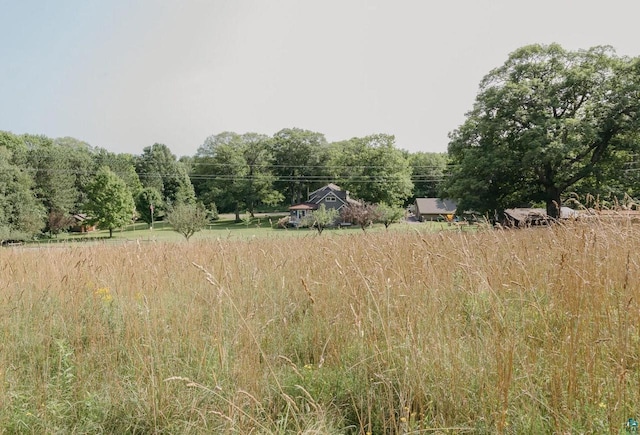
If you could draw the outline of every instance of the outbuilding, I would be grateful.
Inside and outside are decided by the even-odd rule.
[[[416,198],[415,202],[414,213],[416,217],[419,221],[452,221],[456,213],[457,205],[454,201],[448,199],[432,198]]]

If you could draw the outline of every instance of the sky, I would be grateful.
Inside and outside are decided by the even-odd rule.
[[[329,142],[380,133],[395,135],[397,147],[412,152],[447,152],[448,134],[462,124],[474,102],[480,81],[491,70],[503,64],[511,52],[524,45],[558,43],[571,51],[610,44],[620,56],[640,56],[640,36],[637,25],[640,3],[636,0],[539,0],[535,2],[516,0],[123,0],[0,0],[0,130],[45,135],[53,138],[69,136],[117,153],[140,154],[144,148],[158,142],[166,145],[178,156],[193,156],[208,136],[228,131],[273,134],[284,128],[299,128],[323,133]]]

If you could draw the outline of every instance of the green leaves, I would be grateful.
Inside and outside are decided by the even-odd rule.
[[[411,179],[412,169],[407,158],[403,152],[395,147],[395,139],[392,135],[379,134],[359,138],[355,138],[334,144],[331,166],[334,170],[336,182],[344,189],[350,191],[353,196],[372,203],[383,202],[390,204],[401,204],[412,194],[413,186]]]
[[[133,199],[131,194],[127,187],[126,183],[108,168],[104,167],[99,170],[94,179],[89,185],[87,190],[88,200],[85,206],[85,210],[89,215],[90,220],[96,224],[100,229],[109,229],[111,238],[113,229],[123,226],[131,222],[133,217],[135,208]]]
[[[313,227],[318,231],[318,234],[321,234],[326,227],[331,225],[335,223],[341,212],[333,208],[327,208],[323,202],[318,209],[311,212],[306,218],[308,226]]]
[[[16,239],[24,240],[32,237],[41,231],[45,223],[45,210],[35,197],[32,190],[34,183],[33,179],[27,171],[12,162],[12,152],[5,146],[0,144],[0,241]]]
[[[513,206],[523,202],[541,200],[546,202],[549,214],[558,217],[562,194],[581,180],[587,178],[610,159],[612,149],[621,146],[621,138],[628,134],[631,116],[637,118],[638,99],[629,98],[630,93],[637,93],[638,81],[631,87],[627,71],[629,60],[616,57],[609,47],[599,47],[572,52],[554,44],[549,46],[533,45],[516,50],[502,66],[491,71],[483,80],[473,109],[462,126],[452,134],[449,150],[452,165],[444,189],[446,196],[457,199],[462,210],[469,207],[481,212]]]
[[[182,203],[172,207],[171,207],[167,213],[167,220],[175,231],[183,235],[187,241],[189,240],[192,235],[201,230],[206,226],[209,220],[207,211],[202,204],[192,204]]]
[[[323,134],[297,128],[286,128],[277,132],[269,142],[269,147],[272,153],[275,164],[273,173],[276,177],[274,184],[275,188],[282,193],[291,204],[304,201],[308,192],[315,190],[328,182],[326,164],[328,157],[329,147]]]
[[[178,162],[175,156],[166,145],[157,143],[152,146],[144,148],[143,154],[136,159],[135,168],[141,182],[144,187],[150,187],[155,189],[162,194],[162,198],[165,203],[195,202],[195,193],[188,174],[187,169],[181,162]]]
[[[135,198],[135,204],[137,212],[142,220],[151,226],[153,225],[154,220],[164,215],[164,204],[162,200],[162,195],[156,189],[148,187],[138,193]]]
[[[194,160],[194,168],[192,176],[199,196],[206,204],[215,203],[223,211],[234,211],[239,221],[239,210],[246,207],[252,215],[257,204],[265,204],[274,205],[282,201],[283,195],[274,189],[275,176],[273,169],[273,154],[268,142],[268,137],[254,133],[239,134],[230,132],[226,132],[208,138],[200,148]]]
[[[443,180],[448,160],[446,153],[434,153],[418,152],[409,154],[408,158],[412,171],[411,177],[414,185],[413,194],[413,198],[424,197],[438,197],[440,186]]]
[[[386,229],[393,223],[399,222],[403,218],[405,214],[405,209],[401,207],[395,206],[390,206],[384,203],[376,205],[377,211],[377,221],[383,223]]]

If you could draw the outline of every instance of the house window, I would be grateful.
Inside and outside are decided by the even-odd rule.
[[[337,200],[335,196],[328,196],[325,198],[325,202],[336,202],[336,200]]]

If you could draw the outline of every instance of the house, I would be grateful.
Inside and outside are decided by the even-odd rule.
[[[289,219],[289,224],[297,227],[306,216],[324,204],[327,209],[333,209],[340,210],[349,205],[360,205],[360,202],[351,198],[348,191],[343,190],[337,185],[330,183],[310,193],[307,200],[303,203],[295,204],[289,207],[290,214]]]
[[[520,226],[543,225],[548,224],[549,218],[545,208],[513,208],[511,209],[504,209],[504,215],[505,219],[504,224],[508,226]],[[561,207],[560,212],[560,219],[576,219],[580,213],[568,207]]]
[[[420,221],[437,221],[441,220],[452,221],[455,214],[457,206],[455,202],[449,199],[431,198],[416,198],[414,208],[414,216]]]
[[[87,215],[82,213],[72,215],[75,222],[69,229],[72,232],[80,232],[82,233],[94,231],[97,226],[88,224],[88,219]]]

